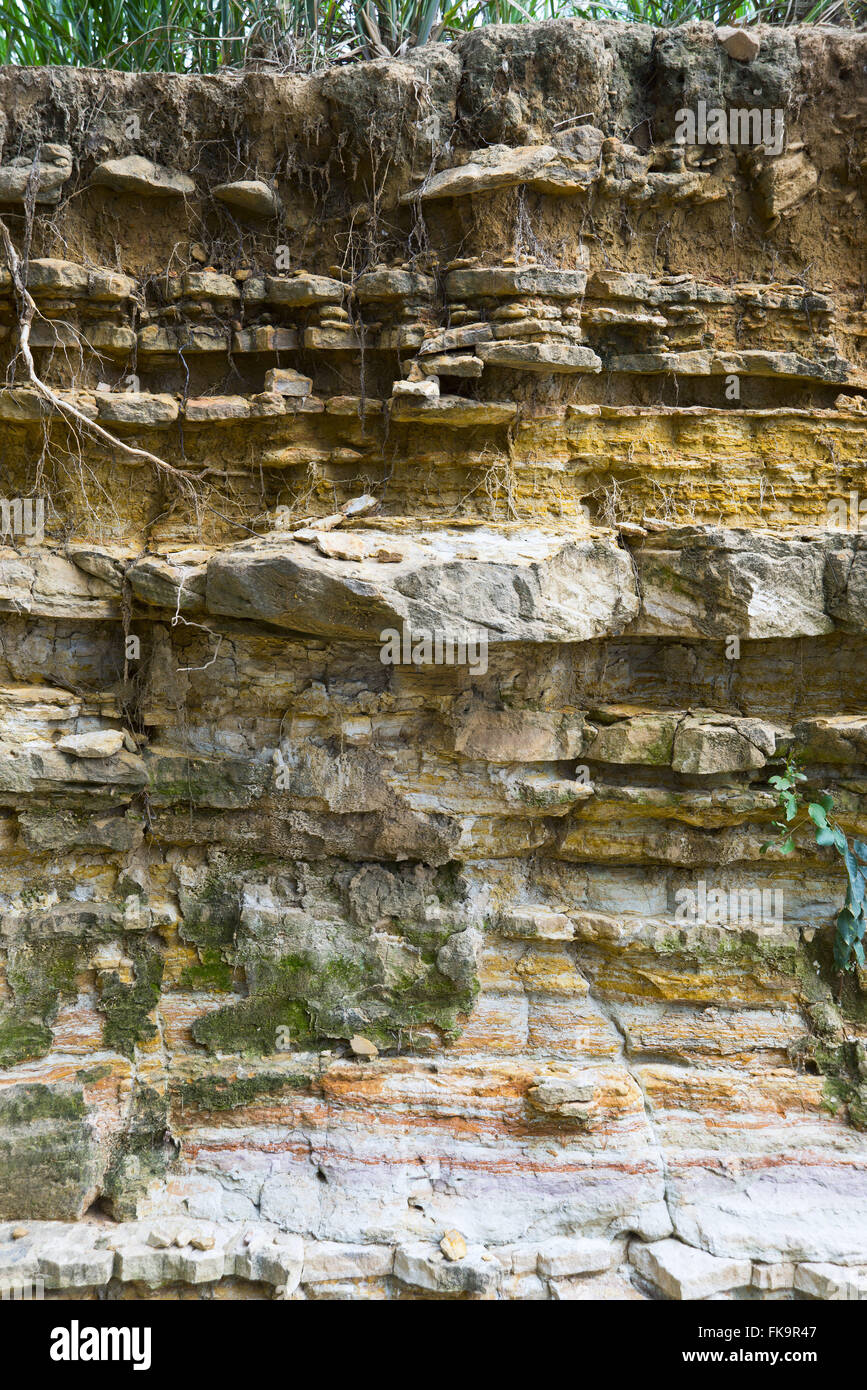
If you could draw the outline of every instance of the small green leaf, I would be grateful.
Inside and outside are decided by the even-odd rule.
[[[849,891],[853,904],[860,910],[865,898],[865,882],[856,860],[847,847],[843,854],[844,861],[849,879]]]
[[[855,926],[856,919],[853,914],[849,909],[844,907],[838,915],[836,924],[838,937],[849,947],[856,937]]]
[[[850,951],[847,945],[837,936],[834,945],[834,961],[838,970],[848,970],[850,961]]]
[[[825,828],[827,824],[827,818],[825,809],[820,803],[811,802],[808,807],[808,813],[815,825],[821,829]]]

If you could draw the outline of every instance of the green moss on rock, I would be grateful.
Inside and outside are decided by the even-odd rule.
[[[0,1066],[7,1067],[45,1055],[50,1049],[52,1041],[51,1024],[56,1017],[61,998],[75,994],[78,945],[65,939],[57,941],[41,941],[15,945],[10,952],[7,977],[13,998],[13,1002],[0,1010]]]
[[[804,1036],[790,1051],[791,1059],[799,1066],[820,1074],[824,1077],[823,1098],[824,1108],[833,1115],[843,1115],[856,1130],[867,1131],[867,1056],[862,1045],[857,1042],[835,1039],[828,1035],[818,1036],[814,1034]]]
[[[4,1091],[0,1091],[0,1125],[6,1127],[31,1125],[40,1121],[62,1121],[83,1119],[87,1113],[82,1091],[75,1089],[68,1089],[42,1084],[13,1085]]]
[[[163,972],[163,959],[155,952],[147,953],[139,952],[135,961],[135,980],[132,984],[122,983],[117,972],[111,972],[103,983],[100,1002],[100,1007],[105,1016],[103,1039],[106,1047],[119,1052],[130,1059],[134,1057],[136,1044],[147,1041],[156,1035],[156,1028],[148,1016],[158,1003]]]
[[[284,1049],[286,1039],[290,1040],[293,1048],[301,1049],[312,1044],[315,1038],[307,1009],[300,1001],[264,995],[245,999],[236,1004],[227,1006],[194,1021],[192,1031],[195,1041],[215,1052],[267,1055]]]
[[[13,1009],[0,1013],[0,1067],[10,1067],[24,1061],[36,1059],[46,1054],[51,1046],[53,1036],[51,1028],[42,1023],[22,1016]]]
[[[246,808],[263,793],[270,769],[242,758],[198,758],[176,753],[154,752],[148,759],[148,790],[151,801],[158,805],[182,803],[227,810]]]
[[[96,1192],[100,1165],[99,1145],[80,1088],[62,1084],[16,1084],[0,1091],[0,1219],[78,1220]]]
[[[215,1111],[227,1111],[249,1105],[259,1100],[268,1099],[278,1100],[287,1093],[308,1089],[311,1082],[311,1075],[303,1073],[263,1073],[250,1077],[232,1077],[216,1076],[202,1077],[180,1084],[177,1094],[181,1108],[210,1112]]]
[[[182,988],[195,991],[228,992],[232,989],[232,969],[219,952],[211,948],[203,947],[199,949],[199,964],[187,967],[181,974],[180,983]]]
[[[180,933],[182,939],[202,949],[214,952],[233,943],[240,921],[240,905],[238,884],[230,870],[211,869],[202,884],[194,889],[182,888],[179,894],[179,902],[183,918]]]
[[[167,1098],[153,1088],[136,1082],[133,1093],[129,1120],[122,1134],[115,1139],[103,1182],[102,1194],[105,1207],[116,1220],[134,1220],[138,1215],[138,1207],[152,1182],[166,1178],[176,1158],[178,1147],[170,1132]]]

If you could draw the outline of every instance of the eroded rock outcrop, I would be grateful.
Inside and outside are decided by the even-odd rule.
[[[0,71],[0,199],[17,245],[26,231],[37,385],[22,373],[12,268],[0,273],[4,493],[0,569],[0,1277],[84,1297],[218,1286],[226,1297],[347,1298],[863,1298],[867,1289],[867,1070],[863,977],[835,980],[829,951],[842,885],[832,854],[804,841],[789,858],[760,853],[778,806],[769,778],[796,747],[855,835],[867,831],[867,581],[860,535],[865,417],[864,180],[853,158],[867,36],[833,29],[675,30],[571,22],[482,29],[393,62],[344,66],[308,79],[167,77],[63,71],[30,73],[25,121],[16,70]],[[678,141],[677,110],[706,103],[784,113],[783,146]]]

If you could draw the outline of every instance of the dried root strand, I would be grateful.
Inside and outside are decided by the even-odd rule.
[[[40,378],[36,370],[30,345],[30,333],[33,320],[38,310],[35,302],[27,287],[20,259],[4,220],[0,217],[0,227],[5,257],[20,304],[19,319],[19,353],[24,363],[28,380],[41,397],[47,401],[61,416],[93,434],[124,454],[147,462],[164,475],[173,479],[194,498],[195,494],[193,479],[189,474],[176,468],[149,451],[125,443],[103,427],[90,419],[71,402],[63,399]]]

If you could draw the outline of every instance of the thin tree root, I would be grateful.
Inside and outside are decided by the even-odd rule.
[[[19,351],[24,363],[28,380],[35,390],[65,418],[73,421],[128,456],[141,459],[180,484],[194,499],[196,495],[193,479],[189,474],[176,468],[149,451],[127,444],[90,419],[72,403],[63,399],[41,380],[36,370],[30,345],[30,332],[33,319],[38,311],[37,306],[25,283],[20,260],[5,222],[0,217],[0,235],[3,241],[5,257],[20,304],[19,321]]]

